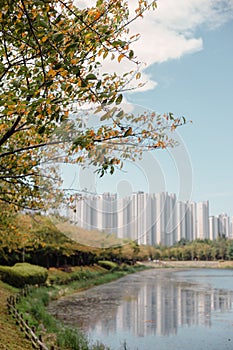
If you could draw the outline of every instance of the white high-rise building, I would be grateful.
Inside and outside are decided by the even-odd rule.
[[[166,196],[165,209],[164,208],[165,220],[165,231],[164,229],[165,235],[165,240],[164,242],[166,246],[171,246],[175,243],[177,234],[177,230],[176,221],[177,217],[176,208],[176,195],[172,193],[172,194]]]
[[[122,198],[118,199],[117,206],[117,220],[118,224],[117,231],[117,236],[120,238],[130,238],[130,206],[131,202],[130,197],[124,197],[126,198]]]
[[[197,203],[197,238],[202,239],[208,239],[209,237],[209,201],[203,201],[205,202],[201,202]]]
[[[151,220],[150,229],[150,235],[148,244],[154,245],[158,244],[157,239],[157,224],[156,209],[157,203],[156,198],[156,194],[151,194],[150,197],[150,203],[151,201],[150,210],[150,216]]]
[[[230,233],[229,238],[232,239],[233,239],[233,217],[231,217],[230,220]]]
[[[228,238],[233,238],[233,217],[231,222],[227,214],[223,214],[218,217],[209,216],[209,201],[199,202],[201,203],[176,201],[176,195],[165,192],[154,194],[149,194],[142,192],[137,192],[129,196],[118,199],[116,194],[104,193],[102,195],[88,196],[77,196],[74,207],[67,212],[72,222],[81,227],[90,230],[96,229],[110,233],[114,233],[120,238],[128,238],[136,241],[140,244],[156,245],[160,244],[170,246],[177,242],[183,238],[191,241],[197,239],[204,239],[209,238],[213,240],[217,238],[219,234],[224,235]]]
[[[76,221],[79,226],[85,229],[91,230],[92,229],[91,224],[91,197],[81,197],[78,201],[76,207],[77,207],[76,212]]]
[[[225,214],[220,214],[218,217],[218,232],[220,236],[224,236],[224,237],[228,238],[230,234],[230,220],[228,215],[224,213]]]
[[[143,192],[132,193],[131,199],[131,203],[129,212],[130,214],[128,218],[130,223],[129,227],[131,239],[136,240],[140,244],[148,244],[148,241],[150,241],[151,229],[152,225],[151,224],[151,208],[152,204],[150,195]]]
[[[218,235],[218,218],[215,216],[210,216],[209,219],[209,236],[210,240],[214,240],[217,239]]]
[[[178,242],[183,238],[186,239],[186,204],[183,202],[179,201],[177,202],[176,203],[176,237],[175,241]]]
[[[156,205],[155,210],[156,230],[156,236],[155,238],[156,244],[160,244],[165,245],[165,212],[166,208],[165,206],[167,194],[166,192],[164,192],[156,194]]]
[[[195,202],[187,202],[186,219],[186,239],[190,241],[195,240],[197,237],[197,206]]]
[[[124,238],[124,227],[126,220],[126,218],[124,216],[125,211],[124,210],[124,198],[119,198],[117,204],[117,220],[118,224],[117,233],[118,238]]]
[[[117,231],[117,195],[115,194],[111,194],[107,192],[108,193],[104,193],[101,197],[101,205],[97,204],[98,210],[102,216],[102,230],[103,230],[110,233],[116,233]]]
[[[154,244],[153,224],[154,221],[153,212],[155,208],[155,199],[153,194],[144,194],[145,211],[144,211],[143,215],[145,216],[144,221],[144,233],[142,238],[138,241],[139,243],[142,242],[142,244],[150,245]]]
[[[146,208],[144,192],[139,192],[137,193],[133,193],[132,195],[131,216],[131,221],[130,219],[131,225],[131,229],[132,239],[137,241],[138,243],[142,243],[144,234],[145,234],[145,226]]]

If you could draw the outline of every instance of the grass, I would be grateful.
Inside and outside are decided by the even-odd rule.
[[[8,313],[6,305],[6,301],[9,296],[15,294],[18,290],[0,281],[0,350],[27,350],[32,349],[31,343],[27,340],[21,332],[19,328],[15,323],[12,317]]]
[[[77,225],[73,224],[68,221],[63,221],[52,217],[51,220],[55,223],[56,227],[68,237],[73,240],[87,246],[103,248],[113,247],[117,245],[124,245],[127,240],[117,238],[115,234],[111,234],[103,232],[96,230],[86,230],[77,226]]]
[[[22,298],[18,305],[17,305],[24,318],[28,320],[30,327],[35,326],[38,333],[42,335],[42,338],[48,347],[51,345],[59,346],[59,349],[86,350],[90,349],[89,348],[88,341],[82,333],[76,330],[66,327],[64,327],[62,323],[58,321],[51,315],[47,312],[46,307],[50,298],[51,287],[49,288],[42,287],[33,290],[26,298]]]
[[[59,285],[42,288],[34,288],[30,297],[24,298],[21,299],[20,307],[20,311],[29,322],[30,326],[34,325],[43,336],[43,338],[47,345],[54,344],[56,338],[55,334],[57,334],[57,343],[65,349],[81,350],[89,349],[87,340],[81,333],[76,330],[69,329],[62,327],[62,325],[46,311],[46,306],[51,298],[59,298],[62,294],[71,293],[78,288],[86,288],[97,283],[98,276],[102,275],[106,270],[100,267],[94,266],[93,267],[75,268],[73,273],[76,274],[81,271],[83,278],[86,273],[86,277],[72,282],[69,286],[65,285]],[[12,287],[7,284],[0,281],[0,350],[32,350],[32,345],[24,336],[24,335],[16,325],[14,319],[8,313],[6,305],[6,301],[9,296],[18,293],[19,289]],[[64,280],[68,278],[69,274],[58,270],[52,269],[49,273],[50,277],[58,276]],[[105,349],[103,345],[100,344],[95,346],[93,345],[92,350],[101,350]],[[99,283],[107,281],[107,279],[100,280]]]

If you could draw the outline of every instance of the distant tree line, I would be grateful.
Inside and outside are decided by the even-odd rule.
[[[83,245],[70,239],[58,229],[51,218],[41,215],[33,216],[29,214],[26,215],[11,213],[8,207],[1,206],[0,217],[0,265],[13,265],[18,262],[26,262],[46,267],[59,267],[74,266],[91,265],[96,263],[100,260],[107,260],[115,262],[119,264],[124,263],[132,264],[137,261],[152,260],[177,260],[181,261],[196,260],[233,260],[233,241],[224,237],[220,237],[216,240],[212,241],[207,239],[203,240],[198,239],[190,242],[184,239],[181,240],[171,247],[138,245],[136,241],[130,241],[106,248],[100,248]]]
[[[188,261],[191,260],[207,260],[205,261],[214,260],[233,260],[233,240],[228,239],[224,237],[220,237],[215,240],[211,240],[207,239],[203,240],[198,239],[194,241],[190,242],[184,239],[181,240],[171,247],[166,247],[158,246],[153,249],[151,258],[155,259],[168,260]]]
[[[195,260],[203,260],[207,261],[216,260],[233,260],[233,241],[221,238],[214,241],[204,240],[198,240],[191,242],[186,242],[182,241],[171,247],[153,246],[139,246],[133,242],[125,246],[112,247],[108,248],[93,248],[80,245],[74,242],[40,244],[36,247],[26,246],[24,248],[11,250],[8,246],[0,250],[0,265],[13,265],[18,262],[26,262],[46,267],[47,268],[51,267],[64,268],[71,266],[86,266],[95,264],[100,260],[106,260],[115,262],[119,264],[123,263],[134,264],[136,261],[153,260],[190,261]]]

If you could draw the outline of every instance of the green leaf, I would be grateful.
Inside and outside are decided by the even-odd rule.
[[[111,111],[109,111],[103,115],[100,119],[100,121],[103,121],[110,118],[111,114]]]
[[[123,96],[121,93],[117,98],[115,102],[118,106],[122,101],[123,97]]]
[[[82,80],[81,83],[81,88],[83,88],[87,86],[87,82],[84,80]]]
[[[48,22],[45,21],[41,19],[37,21],[38,26],[41,26],[45,28],[48,28]]]
[[[116,119],[121,119],[124,115],[124,111],[122,110],[116,115]]]
[[[129,56],[130,59],[134,57],[134,52],[135,51],[131,50],[130,49]]]
[[[102,106],[98,106],[94,113],[96,114],[102,111],[103,110]]]
[[[44,125],[40,127],[38,131],[39,134],[43,134],[45,131],[45,126]]]
[[[53,80],[46,80],[45,83],[46,86],[48,87],[52,85],[53,84]]]
[[[80,74],[80,68],[77,66],[76,66],[72,68],[73,73],[77,75],[75,76],[79,76]]]
[[[54,40],[57,42],[59,42],[63,40],[64,36],[64,35],[60,33],[58,34],[54,34]]]
[[[102,83],[101,80],[99,80],[96,86],[97,90],[98,89],[100,88]]]
[[[53,68],[53,69],[57,70],[61,68],[63,66],[62,63],[58,62],[60,63],[56,63]]]
[[[91,73],[87,75],[86,78],[88,80],[95,80],[98,78],[93,74]]]

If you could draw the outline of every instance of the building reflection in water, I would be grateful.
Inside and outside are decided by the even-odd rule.
[[[159,335],[166,336],[170,334],[176,334],[179,327],[184,326],[188,326],[203,325],[207,327],[211,327],[211,313],[214,311],[227,311],[232,308],[233,298],[233,293],[230,291],[211,289],[207,291],[199,289],[184,283],[162,283],[152,286],[151,284],[136,288],[132,299],[128,300],[123,299],[118,307],[111,310],[111,317],[105,315],[104,309],[96,321],[92,320],[89,324],[89,331],[94,330],[106,335],[121,331],[129,332],[141,337],[152,335]]]

